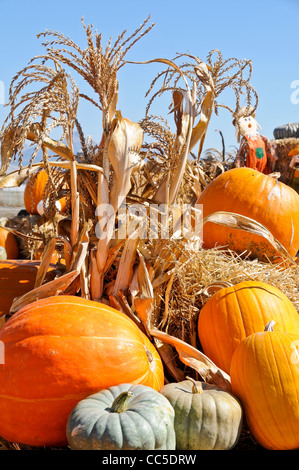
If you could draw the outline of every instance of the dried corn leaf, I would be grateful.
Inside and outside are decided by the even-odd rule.
[[[116,116],[112,124],[111,133],[109,139],[108,154],[109,160],[113,168],[113,173],[110,194],[110,203],[116,212],[117,211],[126,197],[131,187],[131,176],[133,171],[138,167],[140,162],[138,155],[143,142],[143,131],[139,124],[135,123],[123,118],[119,110],[117,111]]]
[[[74,157],[73,153],[68,146],[60,142],[54,140],[49,137],[45,136],[43,138],[43,145],[61,157],[71,161]],[[31,141],[36,142],[40,139],[42,135],[42,131],[41,127],[39,123],[33,123],[30,127],[26,134],[26,138]]]
[[[241,230],[247,231],[254,234],[258,235],[266,239],[275,249],[279,253],[285,258],[293,264],[295,263],[293,259],[289,254],[284,247],[272,234],[267,228],[255,220],[248,217],[233,213],[221,211],[219,211],[206,216],[203,220],[203,225],[208,222],[213,222],[213,223]]]
[[[2,139],[1,146],[1,166],[0,175],[1,175],[5,174],[10,164],[12,158],[14,154],[14,151],[11,145],[12,138],[14,133],[14,130],[9,128],[5,133]]]
[[[35,163],[30,166],[26,166],[20,170],[16,170],[0,178],[0,189],[6,188],[19,187],[28,179],[30,175],[36,172],[38,168],[44,167],[44,161],[39,163]],[[87,164],[75,162],[77,170],[104,172],[100,166],[92,164]],[[48,165],[52,167],[62,168],[71,170],[71,162],[53,161],[48,161]]]
[[[192,346],[177,338],[159,330],[152,328],[149,332],[153,337],[174,347],[178,352],[180,360],[186,365],[198,372],[205,382],[214,384],[227,391],[231,391],[231,387],[230,378],[228,374],[220,369],[206,356],[201,352]]]
[[[190,142],[195,116],[196,94],[196,86],[194,82],[192,92],[191,94],[189,91],[175,92],[174,104],[175,120],[177,128],[177,136],[175,142],[175,149],[179,160],[174,172],[171,176],[169,172],[167,176],[160,184],[154,196],[154,202],[161,204],[173,204],[179,191],[187,163]],[[183,102],[185,102],[185,108],[183,108]]]
[[[154,339],[155,345],[162,360],[164,366],[166,370],[173,378],[177,382],[184,381],[185,377],[184,371],[176,365],[175,355],[174,348],[169,344],[163,343],[155,338]]]
[[[14,313],[23,307],[37,300],[53,296],[59,295],[65,292],[65,291],[78,275],[78,272],[75,270],[63,275],[56,279],[34,289],[19,298],[16,298],[13,302],[10,311],[11,314]]]
[[[201,110],[199,123],[193,128],[192,133],[190,144],[190,151],[200,142],[198,155],[200,155],[203,145],[204,140],[208,125],[210,121],[212,113],[214,109],[215,95],[214,85],[212,77],[206,64],[202,62],[196,66],[194,68],[195,73],[204,86],[206,91],[206,95],[201,106]]]
[[[133,275],[133,267],[136,260],[137,249],[139,241],[139,231],[138,229],[130,235],[126,241],[121,257],[114,286],[112,290],[113,295],[117,296],[118,292],[127,290],[129,288]]]
[[[90,252],[90,291],[92,300],[96,301],[100,301],[102,296],[103,290],[103,277],[99,272],[97,262],[97,255],[95,251],[94,250]]]
[[[41,286],[45,278],[51,263],[51,259],[55,249],[56,245],[56,241],[54,238],[49,241],[44,250],[41,262],[37,272],[35,284],[35,288]]]

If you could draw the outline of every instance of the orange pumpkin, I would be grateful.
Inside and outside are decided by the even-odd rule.
[[[58,202],[60,206],[59,211],[62,213],[66,212],[68,209],[70,205],[70,197],[68,196],[62,196],[58,201]]]
[[[11,232],[0,226],[0,246],[1,246],[5,249],[6,253],[7,259],[18,259],[19,255],[19,246],[16,238],[14,234]]]
[[[25,294],[34,288],[36,276],[40,263],[39,261],[23,260],[4,260],[0,262],[0,318],[8,314],[13,301],[15,297],[19,297]],[[50,270],[55,267],[51,264]]]
[[[61,213],[66,213],[70,206],[70,197],[66,196],[63,196],[63,197],[56,201],[55,202],[56,209]],[[43,214],[44,216],[44,201],[42,200],[41,199],[37,205],[37,213],[42,216]]]
[[[284,247],[294,259],[299,248],[299,195],[295,190],[271,177],[249,168],[235,168],[225,172],[216,178],[207,186],[198,199],[197,204],[202,204],[203,217],[218,211],[232,212],[249,217],[265,226]],[[217,225],[208,221],[203,228],[203,248],[223,247],[225,246],[238,253],[251,253],[251,256],[262,260],[275,259],[278,254],[271,244],[263,237],[241,230]]]
[[[37,301],[21,309],[11,317],[0,331],[0,339],[5,345],[5,364],[0,366],[0,435],[9,441],[19,442],[34,446],[47,446],[64,445],[66,441],[66,423],[71,410],[82,399],[93,393],[111,386],[123,383],[143,384],[158,390],[164,385],[164,376],[162,362],[154,346],[131,319],[124,314],[106,305],[78,297],[62,295]]]
[[[204,353],[221,369],[229,374],[231,359],[236,347],[248,336],[256,332],[263,331],[264,327],[271,319],[277,323],[276,331],[281,331],[299,334],[299,315],[293,304],[283,292],[267,283],[254,281],[244,281],[230,287],[220,289],[205,304],[200,312],[198,322],[198,334]]]
[[[260,445],[267,449],[274,450],[293,450],[299,448],[299,357],[298,351],[299,343],[299,335],[277,331],[272,331],[268,326],[265,331],[253,334],[240,343],[233,356],[230,371],[232,392],[242,403],[247,423],[253,435]]]
[[[43,169],[31,175],[27,182],[24,192],[24,202],[26,210],[30,214],[38,214],[37,207],[38,203],[43,199],[44,190],[46,185],[48,181],[48,176],[47,171]]]
[[[51,263],[53,264],[57,264],[58,262],[62,264],[65,264],[65,260],[57,250],[54,250],[54,251],[51,258]],[[41,260],[43,256],[43,249],[41,248],[42,249],[37,249],[34,253],[34,260]]]

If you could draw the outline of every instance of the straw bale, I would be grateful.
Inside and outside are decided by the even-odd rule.
[[[279,159],[276,161],[274,171],[281,173],[280,181],[286,184],[289,183],[292,172],[289,166],[291,158],[287,154],[294,148],[299,145],[299,138],[286,138],[282,139],[279,139],[271,141],[271,144],[274,145],[276,155]]]
[[[182,266],[178,266],[177,273],[174,277],[166,311],[163,301],[159,307],[160,326],[168,333],[198,347],[196,336],[196,328],[198,316],[202,307],[218,288],[236,284],[243,281],[255,280],[267,283],[281,290],[291,301],[299,313],[299,265],[272,264],[242,258],[233,253],[216,249],[206,250],[202,249],[189,255],[188,260]]]

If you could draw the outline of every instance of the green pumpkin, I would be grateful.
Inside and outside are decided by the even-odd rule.
[[[164,386],[159,392],[168,399],[175,411],[175,416],[174,427],[176,435],[176,449],[181,450],[228,450],[234,447],[238,441],[242,425],[242,409],[240,403],[234,396],[218,387],[213,385],[195,381],[189,378],[179,383],[170,383]]]
[[[274,138],[277,140],[288,138],[299,138],[299,123],[297,122],[295,123],[288,123],[284,125],[276,127],[273,132]]]
[[[174,411],[168,400],[155,390],[150,387],[142,385],[121,384],[98,392],[80,401],[73,409],[68,419],[66,432],[69,445],[72,450],[175,450]]]

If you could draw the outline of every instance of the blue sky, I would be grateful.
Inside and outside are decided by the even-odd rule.
[[[256,117],[262,128],[261,133],[272,139],[275,127],[291,122],[299,122],[299,45],[298,36],[299,0],[270,0],[224,1],[190,0],[185,2],[176,0],[126,1],[55,0],[38,2],[30,0],[0,0],[1,27],[0,32],[0,94],[6,99],[10,82],[15,73],[25,66],[32,57],[45,51],[36,35],[46,29],[53,29],[68,35],[81,46],[85,47],[83,28],[80,21],[83,15],[86,24],[92,24],[102,35],[103,46],[112,37],[112,43],[125,28],[131,35],[149,14],[155,27],[128,52],[127,60],[143,61],[160,57],[171,59],[178,53],[188,52],[204,60],[211,49],[219,49],[225,58],[251,59],[253,66],[252,83],[260,96]],[[118,107],[125,116],[136,122],[143,117],[147,100],[145,94],[151,82],[158,72],[164,69],[163,65],[128,65],[119,74],[120,89]],[[216,129],[221,130],[224,136],[226,149],[237,144],[230,114],[225,110],[220,110],[219,116],[211,119],[204,148],[214,147],[221,150],[221,141]],[[79,109],[79,120],[85,132],[97,142],[101,138],[101,115],[83,101]],[[172,117],[167,115],[171,97],[156,102],[153,112],[167,118],[172,126]],[[0,103],[0,125],[9,110]],[[225,104],[234,106],[233,95],[229,95]]]

